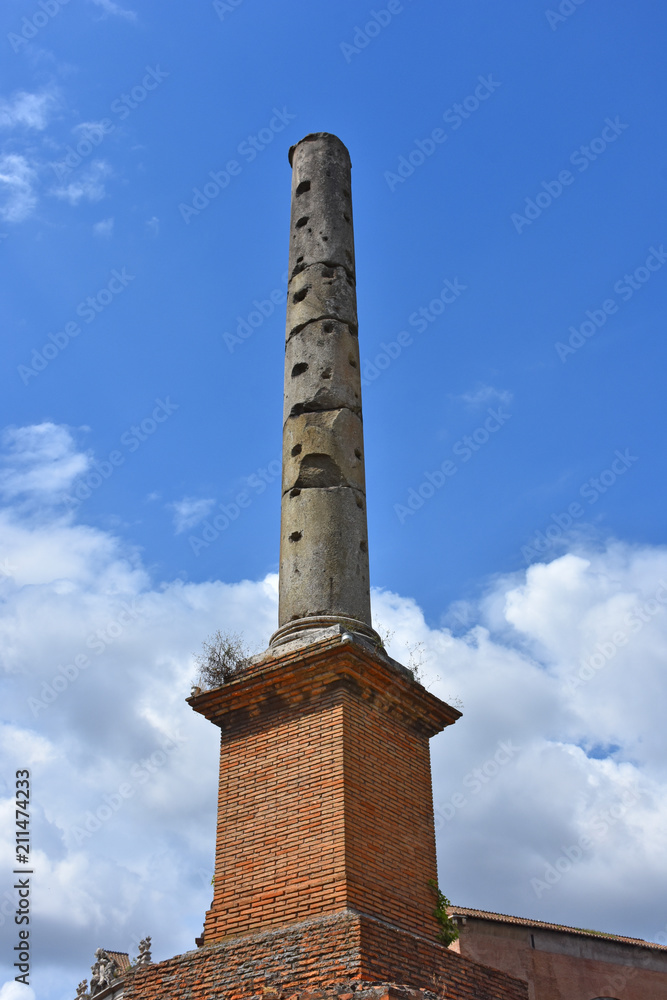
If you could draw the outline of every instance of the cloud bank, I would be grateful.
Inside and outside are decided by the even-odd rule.
[[[218,628],[244,633],[249,646],[263,649],[277,622],[277,580],[190,583],[154,580],[139,555],[118,536],[83,523],[59,502],[91,463],[68,428],[46,423],[5,431],[0,477],[0,642],[4,712],[1,726],[0,849],[4,873],[13,867],[13,774],[18,767],[32,769],[35,937],[41,943],[33,974],[35,993],[46,1000],[74,992],[100,945],[136,953],[140,938],[152,934],[156,959],[191,948],[211,898],[217,786],[218,732],[186,706],[201,641]],[[477,601],[467,606],[465,628],[428,623],[412,598],[376,589],[373,616],[390,631],[389,652],[418,671],[425,686],[442,698],[463,704],[463,718],[432,741],[432,755],[440,885],[453,902],[662,940],[667,873],[662,833],[667,819],[666,737],[660,698],[667,651],[667,550],[608,541],[488,582]],[[0,899],[2,955],[12,950],[11,894]],[[175,512],[185,520],[200,513],[193,505]],[[0,969],[0,982],[14,979],[7,966]]]

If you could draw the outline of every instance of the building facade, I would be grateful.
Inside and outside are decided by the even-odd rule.
[[[667,947],[645,941],[473,909],[451,906],[448,911],[459,927],[459,939],[449,947],[468,959],[509,973],[527,982],[530,1000],[667,1000]]]

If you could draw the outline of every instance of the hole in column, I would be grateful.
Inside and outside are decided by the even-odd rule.
[[[304,180],[297,186],[295,194],[299,196],[306,192],[310,190],[311,184],[310,180]]]
[[[351,194],[349,190],[347,189],[343,189],[343,194],[346,198],[350,199],[351,198]]]
[[[297,488],[293,488],[290,492],[289,496],[293,498],[299,496],[301,492],[301,490]]]
[[[361,459],[362,455],[362,451],[358,448],[354,448],[354,453],[357,459]]]
[[[333,323],[329,322],[325,322],[323,326],[323,328],[324,332],[329,333],[333,332],[334,328],[334,327]]]
[[[344,220],[349,224],[351,221],[350,216],[345,213],[343,215]]]
[[[291,542],[295,542],[299,541],[302,537],[302,532],[298,531],[294,531],[296,532],[292,532],[289,536],[289,541]]]
[[[299,263],[300,263],[304,260],[303,255],[302,255],[298,257],[296,262]]]
[[[297,456],[301,453],[302,449],[302,445],[301,444],[297,444],[292,448],[291,453],[292,457],[296,457]]]
[[[331,367],[327,367],[322,371],[321,376],[322,379],[331,379],[332,375],[332,369]]]
[[[296,228],[300,228],[306,225],[309,219],[309,216],[305,216],[296,221]]]
[[[323,236],[322,239],[324,242],[328,242],[328,236]]]
[[[335,273],[334,269],[330,268],[323,268],[322,272],[322,276],[326,278],[333,278],[335,277]]]
[[[301,488],[328,488],[346,485],[341,469],[331,457],[325,454],[313,453],[305,456],[300,465],[299,476],[295,485]]]
[[[358,497],[355,497],[357,507],[361,509],[363,509],[363,502],[361,498],[357,496]]]
[[[350,366],[354,368],[357,368],[357,363],[355,359],[351,356],[350,356],[348,360]]]
[[[359,547],[362,552],[365,553],[367,552],[367,542],[365,541],[361,541]]]
[[[300,302],[304,300],[308,292],[308,285],[306,287],[294,293],[293,298],[293,302],[296,303]]]
[[[300,375],[307,371],[309,367],[308,363],[301,362],[296,364],[295,364],[292,370],[291,375],[293,378]]]

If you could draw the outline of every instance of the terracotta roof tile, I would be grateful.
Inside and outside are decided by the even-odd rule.
[[[120,972],[126,971],[131,965],[128,953],[121,952],[104,948],[103,949],[109,957],[115,961]]]
[[[456,915],[467,916],[526,927],[560,931],[586,937],[601,938],[651,949],[667,951],[667,946],[635,938],[563,925],[471,908],[451,905],[447,909],[450,916]]]

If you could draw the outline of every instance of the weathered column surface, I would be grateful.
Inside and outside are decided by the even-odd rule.
[[[349,152],[334,134],[316,133],[307,136],[289,151],[293,169],[286,337],[279,611],[279,629],[272,638],[272,644],[286,642],[304,630],[339,622],[355,632],[377,638],[371,626],[362,413]]]

